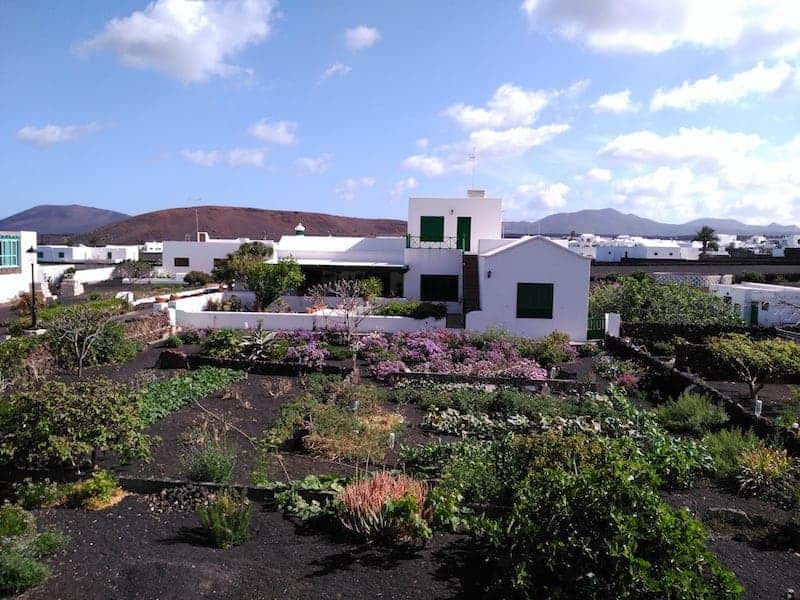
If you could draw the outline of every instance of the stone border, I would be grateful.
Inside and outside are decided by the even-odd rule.
[[[788,452],[793,455],[800,455],[800,438],[789,429],[777,425],[771,420],[763,416],[758,417],[750,410],[715,388],[703,379],[691,373],[679,370],[666,364],[646,351],[623,339],[608,336],[605,340],[605,347],[618,357],[635,360],[651,370],[655,371],[666,385],[670,395],[676,395],[689,388],[707,396],[726,411],[732,423],[746,429],[751,429],[761,438],[767,440],[777,438],[782,440]]]
[[[236,359],[222,359],[199,354],[185,355],[190,369],[196,369],[203,366],[209,366],[247,371],[249,373],[265,375],[275,375],[296,376],[302,374],[318,372],[345,376],[351,373],[351,368],[335,365],[326,364],[321,367],[310,367],[294,363],[278,362],[260,362]]]

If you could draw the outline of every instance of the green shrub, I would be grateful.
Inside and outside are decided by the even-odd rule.
[[[781,407],[780,414],[776,417],[775,422],[778,425],[789,428],[795,423],[800,421],[800,389],[794,386],[790,387],[790,388],[791,397],[789,402],[785,405]]]
[[[211,275],[207,273],[199,271],[189,271],[184,277],[184,281],[187,285],[192,286],[197,286],[206,285],[214,281]]]
[[[390,301],[378,307],[373,314],[384,316],[399,316],[419,319],[434,318],[439,319],[447,317],[447,308],[446,304],[442,303],[423,301],[403,300],[398,300],[394,301]]]
[[[197,331],[193,329],[189,329],[179,333],[178,336],[184,344],[198,344],[201,340],[201,336]]]
[[[27,478],[21,483],[14,484],[14,493],[18,504],[27,510],[34,509],[48,508],[60,505],[68,497],[71,492],[71,485],[53,482],[46,478],[40,482],[34,482],[31,478]]]
[[[695,393],[685,392],[675,399],[655,409],[655,415],[658,422],[669,431],[677,433],[685,433],[698,435],[717,430],[728,421],[727,415],[722,408],[712,403],[705,395]]]
[[[327,348],[329,354],[329,358],[333,360],[337,360],[342,361],[347,360],[351,360],[353,352],[351,348],[347,346],[329,345]]]
[[[30,531],[33,527],[33,521],[29,513],[17,505],[3,504],[0,508],[0,541],[4,538],[18,537]]]
[[[97,509],[108,505],[119,491],[119,483],[117,478],[111,473],[105,470],[94,471],[89,478],[81,481],[74,488],[81,500],[82,505],[87,508]]]
[[[233,383],[243,378],[245,374],[240,371],[210,367],[203,367],[184,375],[180,375],[170,379],[154,382],[143,387],[138,393],[139,416],[144,425],[149,425],[169,414],[216,391],[229,387]]]
[[[560,363],[569,362],[575,358],[576,351],[571,348],[570,343],[570,336],[564,332],[555,331],[543,337],[535,340],[531,340],[524,338],[515,338],[512,343],[517,347],[522,357],[534,359],[545,367]]]
[[[632,461],[585,465],[577,470],[558,464],[532,472],[515,488],[509,515],[497,521],[482,519],[476,533],[486,541],[495,568],[492,589],[499,597],[551,598],[740,598],[742,590],[731,572],[723,568],[715,554],[706,548],[703,529],[686,510],[673,510],[642,478],[643,466]]]
[[[123,314],[129,310],[130,306],[127,300],[118,298],[101,298],[91,299],[77,305],[69,305],[55,304],[51,306],[37,308],[37,318],[41,326],[48,327],[51,321],[65,312],[77,306],[84,310],[92,310],[117,315]],[[23,330],[30,327],[30,317],[22,317],[15,320],[9,324],[9,334],[16,336],[20,336]]]
[[[739,457],[739,473],[737,478],[740,494],[748,496],[779,496],[791,489],[793,482],[791,476],[795,463],[787,454],[785,450],[779,450],[771,448],[759,447],[744,451]]]
[[[238,448],[226,438],[224,433],[199,428],[191,435],[192,439],[181,457],[181,462],[184,472],[191,481],[227,484],[232,481]]]
[[[175,335],[170,335],[165,339],[163,343],[162,342],[163,347],[170,348],[177,348],[183,345],[184,341],[179,336]]]
[[[41,467],[62,463],[77,465],[86,458],[94,463],[98,452],[110,449],[124,459],[149,457],[149,438],[141,433],[141,425],[136,397],[126,388],[101,377],[67,384],[56,381],[40,381],[19,391],[6,395],[0,414],[0,462],[8,462],[20,467]]]
[[[729,431],[725,430],[705,435],[701,441],[702,445],[712,457],[714,472],[716,477],[722,480],[728,480],[738,474],[741,461],[741,457],[744,453],[764,446],[762,441],[754,435],[752,431],[745,433],[738,429],[733,429]]]
[[[237,358],[239,355],[241,342],[244,334],[240,330],[223,329],[214,331],[205,337],[202,341],[202,353],[209,356],[218,358],[227,359]]]
[[[766,283],[766,276],[762,273],[749,271],[745,271],[740,274],[736,279],[740,282],[744,281],[756,283]]]
[[[249,538],[253,507],[244,493],[239,493],[232,490],[222,491],[209,505],[198,509],[198,516],[201,523],[208,531],[210,538],[218,548],[225,549],[241,544]]]
[[[41,339],[37,337],[19,337],[9,339],[0,343],[0,374],[7,380],[12,380],[16,377],[21,374],[23,365],[25,360],[34,349],[42,343]]]
[[[51,572],[48,566],[15,550],[0,551],[0,594],[18,594],[39,584],[50,576]]]

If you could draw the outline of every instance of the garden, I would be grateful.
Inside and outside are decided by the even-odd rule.
[[[448,330],[359,334],[352,326],[313,331],[181,331],[151,346],[110,355],[103,348],[122,346],[137,334],[106,316],[106,307],[89,307],[53,317],[43,340],[11,339],[0,350],[7,372],[0,410],[0,456],[3,504],[0,514],[0,593],[30,597],[261,597],[740,598],[782,597],[800,584],[800,466],[776,440],[742,429],[707,395],[689,392],[671,394],[640,362],[619,359],[595,345],[576,346],[557,332],[539,340],[519,339],[499,329],[480,334]],[[46,377],[34,356],[44,350],[53,356]],[[74,343],[59,346],[61,330],[70,330]]]

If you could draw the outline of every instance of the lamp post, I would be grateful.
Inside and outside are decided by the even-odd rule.
[[[36,329],[37,325],[36,300],[35,285],[35,259],[31,263],[31,307],[32,329]],[[37,249],[33,246],[26,251],[26,254],[33,255],[37,255]]]

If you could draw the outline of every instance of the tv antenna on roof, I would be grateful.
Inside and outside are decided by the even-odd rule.
[[[476,157],[475,146],[473,146],[472,150],[468,158],[472,164],[472,170],[471,189],[474,189],[475,185],[475,173]]]

